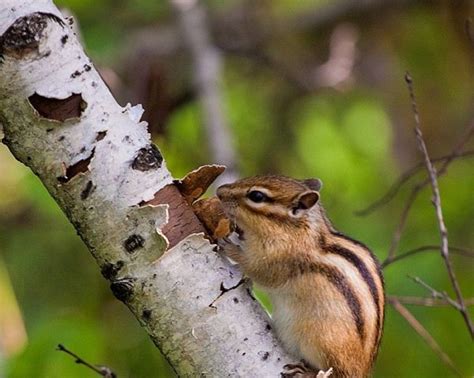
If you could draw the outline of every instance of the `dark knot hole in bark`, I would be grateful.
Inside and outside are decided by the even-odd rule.
[[[79,118],[87,106],[87,103],[83,100],[82,95],[73,93],[72,95],[64,99],[52,98],[45,97],[35,93],[28,98],[28,99],[33,108],[37,111],[40,116],[44,118],[63,122],[69,119],[75,118]]]

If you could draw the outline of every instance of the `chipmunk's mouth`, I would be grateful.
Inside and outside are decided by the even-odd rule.
[[[227,202],[227,206],[224,206],[224,210],[227,216],[231,222],[231,230],[237,234],[239,240],[245,240],[244,235],[244,231],[238,225],[236,219],[236,215],[237,205],[235,204],[231,204],[230,207],[228,203]]]
[[[244,230],[243,230],[237,225],[236,216],[237,208],[237,204],[234,202],[230,202],[223,200],[219,198],[221,201],[225,214],[230,221],[231,230],[236,233],[240,241],[241,240],[245,240],[244,235]]]
[[[239,227],[235,224],[234,227],[234,231],[237,233],[239,240],[245,240],[244,233],[244,231]]]

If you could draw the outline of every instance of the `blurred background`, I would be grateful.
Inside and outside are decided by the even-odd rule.
[[[227,178],[265,173],[277,173],[301,178],[318,177],[324,181],[322,200],[336,228],[368,244],[382,260],[386,258],[404,206],[414,186],[427,177],[423,168],[410,178],[392,200],[363,217],[358,212],[380,198],[402,174],[421,161],[413,133],[414,121],[404,75],[408,69],[413,77],[425,139],[432,158],[447,156],[464,139],[463,155],[451,163],[440,183],[444,214],[451,246],[463,248],[464,253],[450,256],[465,299],[474,297],[474,226],[474,143],[466,138],[466,131],[474,122],[474,26],[469,27],[468,19],[474,17],[474,3],[470,0],[434,1],[412,0],[206,0],[191,8],[193,0],[55,0],[65,13],[73,15],[84,47],[121,105],[142,103],[152,137],[163,152],[173,176],[180,177],[203,163],[225,163],[230,167]],[[173,377],[173,373],[133,316],[112,294],[88,251],[36,177],[12,157],[5,145],[0,147],[0,377],[94,377],[93,373],[54,348],[60,342],[90,362],[107,365],[121,377]],[[471,376],[474,372],[474,345],[460,313],[448,306],[404,305],[426,329],[450,358],[455,369],[441,359],[393,307],[387,306],[384,336],[374,377],[432,377]],[[437,251],[427,251],[393,263],[384,269],[387,293],[405,303],[431,294],[407,276],[417,276],[430,285],[455,297],[442,259]],[[439,233],[428,186],[417,196],[398,244],[393,247],[398,255],[423,245],[439,245]]]

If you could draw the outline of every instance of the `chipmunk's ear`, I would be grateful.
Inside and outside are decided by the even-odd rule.
[[[303,180],[303,183],[309,188],[314,191],[315,191],[319,192],[321,189],[323,185],[322,181],[320,179],[316,179],[312,178],[311,179],[307,179]]]
[[[312,191],[307,191],[303,193],[298,197],[296,209],[302,209],[304,210],[309,209],[315,205],[319,199],[319,193],[315,191],[311,190]]]

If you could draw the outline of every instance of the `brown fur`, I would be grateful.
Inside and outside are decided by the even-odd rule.
[[[333,367],[336,377],[364,377],[369,374],[377,353],[383,326],[384,310],[384,295],[383,282],[378,264],[370,250],[361,243],[344,236],[333,229],[319,203],[305,210],[306,203],[298,207],[298,199],[313,190],[301,181],[281,176],[256,176],[221,186],[217,193],[230,217],[244,233],[243,247],[228,246],[229,256],[239,263],[244,273],[269,293],[275,309],[274,314],[275,328],[283,344],[298,357],[302,358],[315,368],[327,369]],[[258,190],[268,195],[268,200],[261,203],[253,203],[246,195],[253,190]]]

